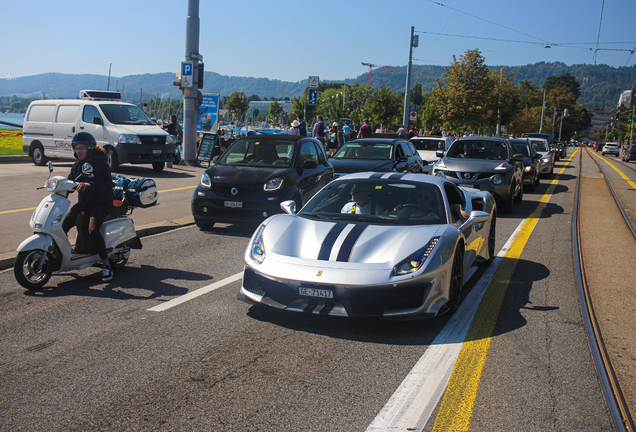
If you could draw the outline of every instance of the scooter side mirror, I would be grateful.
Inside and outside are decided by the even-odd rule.
[[[84,165],[83,163],[82,172],[85,174],[89,174],[93,173],[93,168],[91,164],[87,163],[85,163]]]
[[[53,166],[51,161],[48,161],[48,167],[49,173],[52,173],[53,169]]]

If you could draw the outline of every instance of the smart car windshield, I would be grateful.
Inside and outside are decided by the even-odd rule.
[[[292,165],[296,143],[282,140],[264,140],[260,137],[256,136],[253,138],[247,138],[239,140],[232,144],[222,156],[217,163],[223,165],[279,168],[291,167]]]
[[[447,154],[447,157],[452,158],[482,159],[491,160],[505,160],[509,158],[508,150],[506,144],[500,141],[472,140],[462,140],[454,142]]]
[[[336,159],[364,159],[387,160],[391,160],[392,158],[393,145],[385,143],[352,142],[344,144],[333,156]]]
[[[361,221],[379,224],[414,225],[430,225],[446,223],[445,205],[440,188],[432,184],[384,179],[349,179],[332,182],[324,188],[304,206],[298,216],[323,220],[346,221]]]
[[[435,139],[411,139],[410,142],[414,145],[417,150],[426,151],[445,151],[445,140]]]
[[[118,124],[139,125],[155,125],[142,110],[137,107],[138,106],[123,104],[100,104],[99,107],[110,123]]]

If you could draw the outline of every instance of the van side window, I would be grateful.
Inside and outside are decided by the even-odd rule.
[[[59,105],[56,120],[57,123],[74,123],[76,122],[79,110],[79,105]]]
[[[101,116],[97,108],[91,105],[85,105],[84,108],[83,115],[83,119],[82,117],[83,122],[92,124],[93,123],[93,119],[96,117],[101,119]]]
[[[52,122],[54,117],[55,105],[32,105],[30,110],[28,116],[27,120],[31,122]]]

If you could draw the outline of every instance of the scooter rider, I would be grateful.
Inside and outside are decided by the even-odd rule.
[[[103,148],[96,145],[96,139],[88,132],[79,132],[72,137],[72,147],[77,160],[72,167],[68,179],[79,183],[75,189],[78,193],[78,203],[71,207],[66,214],[62,227],[67,236],[70,230],[75,224],[79,215],[83,211],[88,221],[88,232],[91,241],[96,248],[103,263],[102,281],[110,281],[113,277],[113,272],[110,265],[104,240],[100,232],[100,228],[106,219],[113,206],[113,198],[111,172]],[[93,168],[93,173],[85,174],[82,170],[85,163],[90,163]]]

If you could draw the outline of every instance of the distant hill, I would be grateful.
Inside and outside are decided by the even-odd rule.
[[[513,80],[516,84],[526,79],[540,88],[548,77],[569,72],[576,77],[581,85],[582,94],[579,102],[591,108],[598,106],[605,109],[615,106],[621,93],[636,86],[636,67],[624,68],[616,68],[605,65],[576,65],[568,66],[561,62],[548,63],[542,62],[531,65],[508,67],[513,73]],[[32,76],[7,79],[0,78],[0,96],[40,97],[44,95],[48,98],[76,98],[80,89],[107,89],[108,77],[100,75],[78,75],[55,73],[46,73]],[[264,78],[232,77],[209,71],[205,73],[203,92],[229,95],[236,90],[247,95],[257,94],[261,99],[301,96],[307,81],[289,82]],[[144,100],[157,96],[180,98],[182,93],[171,83],[177,79],[172,72],[111,77],[110,90],[118,88],[123,92],[123,99],[138,102],[142,93]],[[381,85],[387,85],[399,92],[403,92],[406,80],[406,66],[399,69],[374,69],[372,73],[372,84],[376,89]],[[444,75],[444,67],[414,65],[411,84],[420,82],[425,90],[436,85],[436,80]],[[363,73],[356,78],[343,80],[348,84],[368,83],[368,73]],[[491,66],[493,70],[500,66]]]

